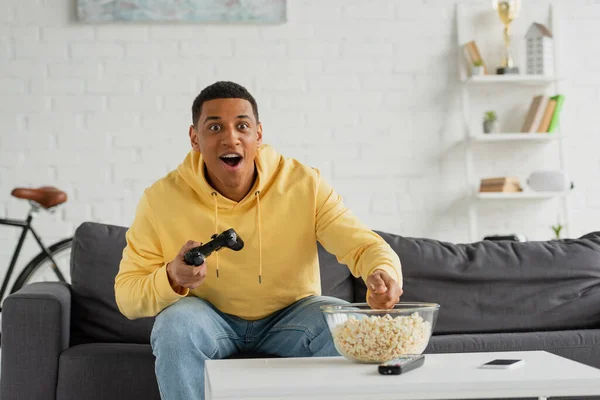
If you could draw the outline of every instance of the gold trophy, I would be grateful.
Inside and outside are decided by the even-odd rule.
[[[510,45],[511,38],[510,25],[513,20],[517,17],[520,10],[520,0],[493,0],[493,6],[497,11],[500,19],[504,25],[504,32],[505,52],[502,67],[497,68],[497,74],[519,74],[519,68],[514,65],[514,62],[511,54]]]

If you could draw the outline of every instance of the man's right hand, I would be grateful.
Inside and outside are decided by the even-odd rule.
[[[184,260],[184,255],[193,248],[202,245],[202,243],[190,240],[184,244],[175,258],[167,264],[166,268],[170,283],[174,291],[178,293],[182,292],[182,288],[194,289],[200,286],[206,277],[207,269],[206,261],[205,263],[199,266],[194,266],[186,264]]]

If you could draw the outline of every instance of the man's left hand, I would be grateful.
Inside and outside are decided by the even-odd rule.
[[[377,270],[368,276],[366,284],[369,290],[367,297],[367,302],[372,309],[391,309],[398,302],[403,291],[395,280],[388,275],[384,270]]]

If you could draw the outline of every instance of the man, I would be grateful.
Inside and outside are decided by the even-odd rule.
[[[239,352],[256,351],[285,357],[338,356],[320,308],[323,304],[348,304],[338,299],[321,296],[317,248],[317,241],[367,283],[367,301],[372,308],[391,308],[401,297],[402,274],[399,258],[383,240],[354,217],[317,170],[283,157],[269,146],[262,144],[263,133],[256,102],[244,87],[231,82],[218,82],[202,90],[193,103],[189,134],[192,150],[177,168],[145,190],[126,238],[127,243],[115,283],[116,300],[121,312],[130,319],[156,316],[151,342],[156,361],[156,373],[162,399],[204,399],[204,363],[207,359],[224,358]],[[241,251],[226,249],[213,253],[203,265],[195,267],[184,263],[183,254],[212,236],[232,227],[246,243]]]

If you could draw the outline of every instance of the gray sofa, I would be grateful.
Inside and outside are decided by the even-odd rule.
[[[409,238],[378,232],[398,253],[403,263],[405,280],[403,301],[437,302],[442,306],[427,353],[529,350],[545,350],[596,367],[600,367],[600,231],[578,239],[546,242],[479,242],[471,244],[454,244],[425,239]],[[0,396],[2,400],[72,399],[96,400],[159,399],[149,339],[153,318],[129,321],[119,313],[114,299],[113,284],[123,248],[126,228],[85,222],[76,230],[72,260],[72,285],[41,283],[29,285],[6,299],[3,309]],[[364,302],[365,285],[320,247],[320,256],[323,293],[356,302]]]

